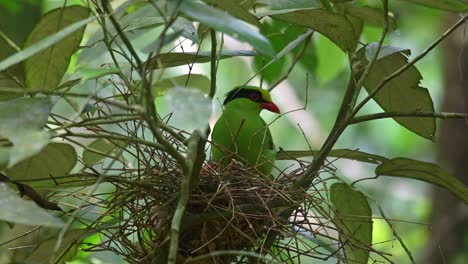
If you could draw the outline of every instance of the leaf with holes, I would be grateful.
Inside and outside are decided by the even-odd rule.
[[[26,87],[30,89],[36,89],[55,90],[60,82],[68,67],[71,57],[78,47],[81,41],[84,31],[84,26],[72,33],[59,42],[49,46],[36,54],[28,58],[24,63],[24,67]],[[89,16],[89,10],[80,6],[67,6],[69,7],[55,9],[45,14],[36,25],[25,41],[24,48],[28,48],[35,45],[45,38],[53,35],[67,27],[77,22],[81,21]]]
[[[330,188],[330,199],[335,209],[334,222],[339,231],[341,243],[343,244],[346,257],[348,263],[367,263],[369,258],[369,254],[372,244],[372,231],[373,227],[372,222],[372,211],[365,196],[359,191],[352,189],[347,185],[343,183],[335,183]]]
[[[385,84],[373,98],[386,112],[434,112],[433,102],[428,90],[419,85],[422,76],[416,67],[410,66],[407,70]],[[400,52],[396,52],[376,60],[364,84],[366,90],[370,93],[387,77],[406,65],[408,61],[407,57]],[[430,140],[434,138],[436,127],[435,118],[419,117],[396,117],[393,119],[406,128],[421,136]],[[369,63],[364,55],[361,57],[363,64]],[[367,47],[371,49],[376,46]],[[376,53],[371,51],[370,53]]]
[[[391,176],[415,179],[427,182],[444,188],[468,205],[468,188],[449,172],[432,163],[425,162],[404,158],[396,158],[387,161],[381,164],[376,168],[375,172],[377,176]]]

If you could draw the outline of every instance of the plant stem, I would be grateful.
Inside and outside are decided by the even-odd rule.
[[[174,264],[176,263],[179,246],[179,242],[180,230],[183,217],[185,213],[187,203],[189,199],[191,186],[193,168],[198,155],[198,146],[200,142],[201,137],[198,131],[195,131],[191,136],[188,141],[186,164],[179,194],[179,198],[177,206],[172,219],[171,226],[171,236],[169,252],[168,257],[168,264]]]

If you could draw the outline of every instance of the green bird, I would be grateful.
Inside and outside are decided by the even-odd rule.
[[[263,109],[280,114],[279,108],[273,103],[269,92],[261,88],[252,86],[241,86],[235,88],[226,94],[226,98],[223,103],[224,110],[214,127],[212,135],[212,160],[219,164],[226,166],[230,164],[233,159],[248,167],[254,168],[258,173],[271,178],[271,174],[276,155],[276,151],[270,131],[264,120],[260,117],[260,113]]]

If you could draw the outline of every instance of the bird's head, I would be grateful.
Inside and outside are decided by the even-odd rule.
[[[272,101],[270,93],[266,90],[259,87],[251,86],[240,86],[235,88],[226,94],[226,99],[224,100],[223,105],[227,105],[229,103],[238,99],[246,99],[250,102],[256,103],[260,110],[264,109],[276,113],[280,113],[278,106],[274,103]]]

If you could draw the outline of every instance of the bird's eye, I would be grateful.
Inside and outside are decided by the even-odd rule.
[[[253,100],[254,101],[259,101],[260,99],[260,95],[257,93],[252,93],[250,94],[249,95],[249,99]]]

